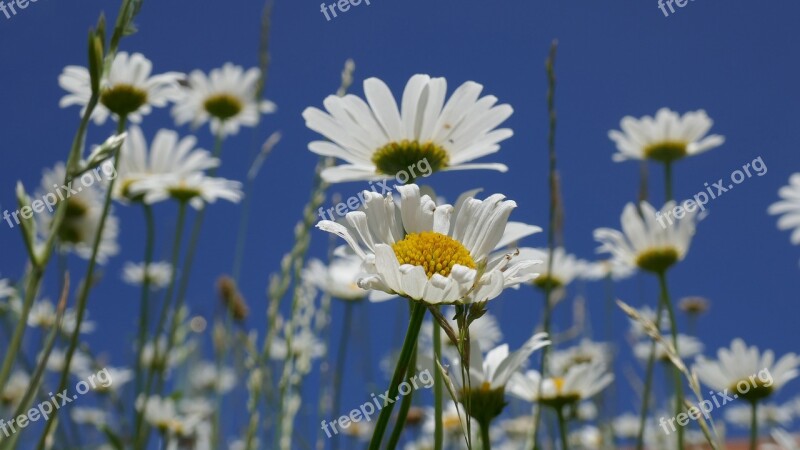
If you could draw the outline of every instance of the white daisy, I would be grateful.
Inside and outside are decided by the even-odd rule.
[[[309,144],[309,150],[320,155],[338,158],[348,163],[323,170],[322,177],[329,182],[386,179],[406,172],[407,180],[442,170],[490,169],[505,172],[508,168],[502,164],[468,164],[469,162],[500,150],[499,143],[513,135],[511,129],[495,129],[511,115],[514,110],[508,105],[496,105],[497,97],[491,96],[479,97],[484,86],[474,82],[467,82],[456,89],[449,100],[445,102],[447,83],[444,78],[432,78],[427,75],[414,75],[407,83],[399,109],[391,92],[384,82],[376,78],[364,80],[365,101],[355,95],[329,96],[324,100],[325,112],[311,106],[303,112],[307,127],[321,134],[331,141],[314,141]],[[422,174],[409,172],[411,167],[421,168],[422,160],[428,163]]]
[[[189,122],[194,129],[209,121],[212,133],[222,136],[236,134],[241,126],[254,127],[259,121],[261,114],[272,113],[277,109],[274,103],[256,98],[258,86],[261,76],[259,68],[252,68],[245,71],[242,67],[227,63],[221,68],[213,69],[208,75],[198,70],[190,72],[185,85],[181,87],[171,114],[179,126]]]
[[[92,364],[91,358],[84,353],[77,350],[73,355],[71,360],[69,369],[71,373],[81,375],[90,371]],[[66,361],[66,350],[57,349],[53,349],[48,358],[45,366],[48,371],[59,373],[63,371]],[[37,361],[41,361],[43,355],[39,353]]]
[[[682,334],[678,334],[677,338],[678,346],[678,354],[681,359],[687,359],[702,353],[704,347],[701,341],[694,337]],[[633,348],[634,355],[641,361],[647,361],[650,357],[652,342],[642,341],[635,344]],[[656,343],[655,356],[656,360],[661,361],[669,361],[669,359],[666,348],[661,341]]]
[[[16,369],[11,375],[5,385],[0,392],[0,405],[4,406],[13,411],[22,399],[30,384],[30,378],[26,373]]]
[[[618,150],[613,156],[613,160],[618,162],[633,159],[650,159],[662,162],[669,162],[701,153],[724,144],[724,137],[719,135],[706,136],[713,123],[704,110],[689,112],[681,116],[667,108],[662,108],[657,113],[655,117],[645,116],[639,119],[629,116],[624,117],[621,122],[622,131],[614,130],[609,131],[609,138],[615,142]]]
[[[792,230],[791,239],[792,244],[800,244],[800,173],[794,173],[789,179],[789,184],[782,187],[779,191],[779,196],[783,199],[771,205],[768,209],[768,213],[774,215],[781,215],[778,221],[778,228],[782,230]]]
[[[540,273],[532,282],[534,286],[544,289],[549,285],[554,289],[565,287],[572,282],[575,278],[583,276],[586,268],[587,262],[567,253],[564,248],[560,247],[555,248],[553,253],[552,268],[552,273],[547,272],[550,265],[550,253],[548,249],[532,248],[519,248],[519,257],[523,259],[536,260],[540,260],[543,262],[531,269]]]
[[[583,364],[602,364],[609,365],[612,358],[611,346],[607,343],[601,342],[595,342],[587,338],[583,338],[577,345],[561,350],[554,351],[550,356],[549,364],[549,368],[554,374],[563,375],[573,366]]]
[[[70,409],[70,415],[73,421],[78,424],[90,425],[101,428],[107,425],[109,416],[108,411],[99,408],[95,408],[75,406]]]
[[[142,285],[146,276],[151,289],[161,289],[167,286],[171,280],[172,272],[172,265],[168,262],[152,262],[147,265],[147,273],[145,276],[145,263],[140,263],[126,262],[123,268],[122,278],[127,283],[136,286]]]
[[[187,202],[195,209],[203,209],[206,204],[214,203],[219,199],[227,200],[237,204],[243,196],[241,182],[217,177],[211,177],[199,172],[193,172],[188,174],[179,174],[175,173],[141,180],[132,185],[130,190],[133,195],[144,195],[143,199],[145,203],[150,204],[171,198],[178,201]]]
[[[615,436],[621,439],[632,439],[638,436],[640,424],[640,419],[639,415],[631,413],[625,413],[613,419],[613,430]],[[646,425],[646,429],[651,428]]]
[[[562,377],[552,377],[543,379],[538,371],[532,370],[528,371],[523,374],[517,373],[511,377],[508,387],[509,393],[523,400],[530,402],[538,402],[550,407],[560,408],[568,404],[573,404],[592,397],[613,382],[614,375],[607,371],[607,365],[600,363],[572,365]],[[541,396],[539,393],[541,383]]]
[[[658,215],[671,213],[675,203],[669,201],[659,213],[647,202],[641,202],[639,210],[633,202],[626,205],[621,216],[622,232],[608,228],[599,228],[594,231],[594,238],[601,243],[598,252],[609,253],[622,264],[657,273],[664,271],[674,264],[684,259],[689,249],[692,238],[694,236],[698,215],[697,211],[687,212],[684,218],[667,227],[662,227],[658,222]]]
[[[795,416],[793,405],[789,403],[781,405],[770,403],[759,405],[757,412],[758,429],[771,428],[778,426],[784,427],[790,426]],[[744,405],[734,405],[725,409],[725,420],[731,424],[741,428],[748,429],[751,427],[752,413],[751,407]]]
[[[795,437],[787,432],[783,429],[774,429],[771,434],[776,444],[762,444],[759,448],[759,450],[800,450],[800,444]]]
[[[93,387],[94,391],[103,394],[122,392],[121,391],[124,385],[134,379],[134,372],[128,368],[122,367],[114,367],[106,366],[100,372],[104,373],[102,378],[96,375],[94,371],[87,370],[83,373],[82,378],[87,379],[93,376],[98,380]]]
[[[43,299],[34,303],[29,313],[27,325],[33,327],[50,328],[56,324],[57,316],[55,305],[48,299]],[[77,319],[77,312],[73,309],[67,308],[62,319],[60,331],[68,336],[74,332]],[[88,311],[86,311],[81,325],[80,332],[84,334],[93,332],[95,328],[94,322],[88,320]]]
[[[636,271],[633,267],[622,263],[617,259],[611,258],[611,259],[587,263],[580,277],[587,280],[601,280],[610,277],[615,281],[623,280],[632,276]]]
[[[489,351],[484,358],[479,345],[471,345],[469,374],[471,390],[490,391],[505,389],[510,380],[527,362],[532,353],[550,344],[546,333],[536,333],[519,349],[510,353],[508,344],[501,345]],[[459,390],[463,391],[466,387],[459,376],[454,376],[453,380]],[[458,364],[454,364],[454,373],[459,373]]]
[[[602,434],[596,426],[590,425],[586,425],[570,433],[568,439],[573,447],[585,450],[598,450],[602,448],[603,440]]]
[[[362,300],[370,293],[357,285],[358,280],[364,273],[362,268],[363,262],[361,258],[355,255],[344,255],[333,259],[328,266],[318,259],[311,259],[303,272],[303,277],[319,289],[332,297],[343,300]]]
[[[770,349],[762,353],[754,346],[748,348],[742,339],[737,338],[732,341],[730,349],[724,347],[718,350],[718,360],[709,360],[702,356],[698,357],[693,368],[700,380],[707,385],[720,391],[729,390],[745,400],[756,401],[767,397],[800,374],[798,370],[800,363],[800,357],[793,353],[786,354],[776,362],[774,354]]]
[[[210,152],[196,147],[197,140],[193,135],[180,138],[178,134],[172,130],[162,129],[158,131],[149,147],[142,131],[138,126],[131,126],[128,132],[128,136],[121,148],[120,160],[117,170],[117,180],[114,194],[116,199],[134,201],[141,197],[132,195],[131,189],[134,184],[142,180],[165,175],[186,175],[196,172],[203,172],[209,169],[218,167],[220,163],[219,159],[211,156]]]
[[[8,279],[0,279],[0,299],[10,298],[16,296],[16,290],[15,288]]]
[[[63,163],[58,163],[55,167],[44,171],[37,197],[58,197],[57,203],[63,201],[67,203],[65,215],[58,233],[59,246],[65,251],[72,251],[84,259],[91,258],[94,239],[100,226],[105,200],[105,192],[98,182],[89,184],[83,181],[73,180],[63,187],[66,171]],[[97,255],[97,263],[104,264],[112,256],[117,254],[119,250],[117,239],[119,232],[119,221],[110,209],[105,222]],[[46,239],[55,213],[46,210],[35,216],[39,223],[37,229],[42,239]],[[89,179],[94,180],[93,175],[88,173],[78,179],[83,180],[89,174]]]
[[[217,392],[223,394],[230,391],[236,384],[236,375],[234,371],[227,367],[222,367],[218,370],[216,363],[204,361],[199,363],[193,367],[189,375],[189,382],[192,387],[199,391],[208,391]]]
[[[152,76],[152,63],[140,53],[129,54],[125,52],[119,52],[115,56],[109,72],[102,77],[100,102],[92,114],[93,121],[101,126],[112,112],[117,117],[124,115],[133,123],[140,123],[143,116],[149,114],[153,107],[162,107],[175,98],[178,81],[184,74],[173,72]],[[69,93],[61,99],[59,105],[63,108],[75,105],[81,106],[83,114],[91,96],[91,82],[88,70],[80,66],[67,66],[59,77],[59,85]]]
[[[524,272],[537,261],[521,260],[510,254],[490,258],[491,251],[508,243],[504,238],[508,217],[517,204],[498,194],[491,196],[485,200],[470,198],[455,207],[448,205],[437,206],[429,196],[421,196],[418,185],[399,186],[401,197],[398,202],[390,195],[384,196],[368,191],[364,191],[365,202],[363,211],[349,212],[342,223],[321,220],[316,227],[342,237],[358,256],[365,260],[365,270],[370,275],[358,281],[361,287],[432,304],[472,303],[486,301],[497,297],[504,289],[532,279],[536,274]],[[535,227],[531,227],[529,234],[539,230]],[[374,300],[386,296],[370,296]]]

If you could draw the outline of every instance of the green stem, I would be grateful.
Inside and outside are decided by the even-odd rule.
[[[664,163],[665,173],[665,192],[666,202],[673,200],[672,177],[672,162],[668,161]]]
[[[640,423],[638,432],[636,450],[642,450],[644,447],[644,436],[647,416],[654,372],[656,349],[656,341],[652,340],[651,346],[646,367],[645,381],[642,396],[642,405],[640,415]],[[660,301],[657,310],[655,323],[658,328],[662,320],[663,309]]]
[[[752,401],[751,425],[750,440],[750,450],[756,450],[757,446],[758,434],[757,406],[757,401]]]
[[[661,292],[661,297],[663,305],[667,310],[669,315],[672,341],[675,351],[679,356],[677,324],[676,318],[670,297],[666,277],[666,271],[662,271],[658,275]],[[675,415],[676,417],[683,411],[683,386],[681,374],[677,367],[672,366],[672,370],[675,384],[676,403],[675,408]],[[683,427],[678,427],[677,432],[678,449],[682,450],[684,447],[684,432]]]
[[[138,347],[135,365],[136,385],[136,392],[141,392],[143,377],[141,363],[141,356],[145,344],[147,332],[149,309],[149,294],[150,289],[149,268],[153,260],[155,229],[153,213],[150,205],[143,203],[142,206],[145,217],[146,229],[146,237],[144,263],[144,278],[142,284],[139,324],[139,331],[137,343]]]
[[[444,380],[438,367],[434,367],[434,418],[435,422],[434,435],[434,450],[442,450],[443,446],[443,386]],[[433,334],[434,356],[435,364],[441,360],[441,329],[439,324],[433,320]],[[440,308],[435,307],[437,311]]]
[[[412,403],[413,392],[413,388],[406,396],[404,394],[400,407],[394,429],[390,437],[387,447],[387,449],[393,450],[397,447],[405,427],[406,419]],[[406,374],[406,379],[410,379],[416,374],[416,356],[417,352],[416,347],[412,354],[411,362],[408,366]]]
[[[331,410],[334,417],[338,417],[340,412],[341,394],[344,368],[346,363],[346,347],[351,327],[353,308],[353,302],[344,300],[345,307],[343,325],[338,347],[337,356],[336,370],[333,377],[333,397]],[[332,443],[332,450],[338,449],[340,439],[337,433]]]
[[[397,397],[399,385],[405,375],[415,349],[419,333],[424,317],[427,308],[421,303],[417,302],[412,302],[411,309],[411,315],[406,335],[393,376],[388,391],[388,398],[392,400]],[[383,408],[380,414],[369,446],[369,450],[379,450],[383,436],[387,427],[392,411],[394,403],[390,403]]]
[[[482,447],[483,450],[491,450],[490,424],[489,421],[480,421],[479,425],[481,433]]]
[[[64,368],[61,373],[59,385],[57,392],[63,392],[69,379],[71,362],[77,348],[81,329],[87,306],[89,293],[94,283],[94,272],[97,265],[97,258],[104,228],[111,209],[111,200],[116,180],[116,177],[110,180],[106,193],[101,217],[94,238],[91,255],[85,277],[81,285],[76,308],[77,312],[75,327],[72,333],[64,361]],[[56,423],[59,409],[56,409],[46,424],[39,441],[38,448],[43,449],[52,426]],[[119,117],[117,134],[123,133],[126,127],[127,117]],[[114,157],[114,167],[119,167],[121,151],[117,150]]]
[[[567,428],[567,423],[564,416],[563,411],[563,407],[558,407],[556,410],[558,421],[558,425],[560,433],[562,444],[562,450],[568,450],[569,446]]]

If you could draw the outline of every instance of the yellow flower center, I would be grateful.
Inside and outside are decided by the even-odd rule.
[[[476,265],[469,252],[460,242],[440,233],[429,231],[418,233],[410,233],[402,240],[392,246],[400,264],[407,264],[423,267],[429,279],[436,273],[446,277],[450,274],[453,266],[457,264],[474,269]]]
[[[686,156],[688,144],[682,141],[664,141],[658,143],[652,144],[644,148],[644,154],[646,158],[662,162],[669,162],[680,159]]]
[[[552,380],[556,389],[556,394],[560,396],[562,393],[565,383],[565,382],[564,378],[558,377],[557,377]]]
[[[100,97],[101,103],[112,112],[120,116],[125,116],[136,111],[146,103],[148,96],[147,92],[132,85],[124,84],[119,84],[114,86],[104,89]]]
[[[234,95],[222,93],[210,96],[205,100],[204,105],[205,110],[211,115],[221,120],[226,120],[236,116],[242,111],[243,105],[240,99]]]
[[[179,185],[175,186],[169,188],[168,191],[171,197],[179,201],[184,202],[191,200],[193,198],[201,195],[201,191],[198,189],[187,185],[182,181]]]
[[[66,198],[66,212],[61,226],[58,231],[59,239],[63,242],[74,244],[84,243],[88,241],[88,236],[86,236],[87,228],[84,221],[89,211],[89,206],[84,202],[74,197]]]
[[[677,250],[671,247],[664,247],[662,248],[650,249],[638,255],[636,261],[637,266],[644,270],[656,273],[662,272],[674,264],[679,260],[679,255]]]
[[[373,154],[372,161],[376,167],[378,173],[394,177],[401,172],[405,172],[411,181],[418,177],[421,173],[411,173],[412,168],[419,168],[419,163],[424,160],[429,165],[430,171],[426,170],[424,174],[429,174],[440,170],[448,166],[449,156],[445,149],[431,142],[421,143],[417,141],[404,140],[399,142],[392,142],[380,148]]]
[[[541,274],[533,280],[533,285],[545,291],[548,287],[552,290],[558,289],[563,286],[564,283],[559,279],[553,276],[545,274]]]

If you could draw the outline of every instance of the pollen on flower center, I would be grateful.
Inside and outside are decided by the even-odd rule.
[[[738,393],[738,398],[752,402],[758,401],[771,395],[774,389],[773,384],[770,379],[770,384],[768,385],[759,378],[752,378],[750,379],[743,379],[730,388],[731,391]]]
[[[100,100],[104,106],[114,113],[120,116],[126,116],[136,111],[146,103],[148,98],[147,92],[132,85],[124,84],[120,84],[107,88],[101,93]]]
[[[423,267],[429,279],[436,273],[446,277],[450,274],[453,266],[457,264],[475,269],[476,265],[469,252],[461,243],[443,234],[430,231],[418,233],[410,233],[402,240],[392,246],[400,264],[407,264]]]
[[[656,273],[659,273],[664,271],[678,261],[679,257],[678,251],[671,247],[663,247],[665,248],[651,249],[646,251],[638,255],[636,262],[637,266],[644,270]]]
[[[644,150],[644,153],[647,158],[662,162],[670,162],[685,157],[687,154],[687,143],[680,141],[665,141],[647,146]]]
[[[203,106],[209,114],[221,120],[226,120],[236,116],[242,111],[243,107],[241,100],[234,95],[222,93],[210,96],[205,101]]]
[[[182,183],[177,186],[171,187],[168,191],[171,197],[179,201],[183,202],[188,201],[195,197],[200,196],[201,192],[197,189],[193,187],[188,186]]]
[[[399,172],[407,172],[410,178],[416,178],[415,174],[409,173],[409,168],[417,166],[420,161],[426,160],[430,168],[430,173],[438,171],[448,166],[449,162],[449,155],[443,148],[431,142],[421,143],[417,141],[403,140],[404,141],[390,143],[380,148],[373,154],[372,161],[376,167],[378,173],[395,177]]]

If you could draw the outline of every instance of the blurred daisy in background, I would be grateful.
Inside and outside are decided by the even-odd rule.
[[[778,195],[783,199],[771,205],[768,209],[769,214],[781,216],[778,221],[778,228],[782,230],[792,230],[791,241],[794,245],[800,244],[800,173],[794,173],[789,179],[789,184],[780,188]]]
[[[53,169],[45,169],[36,196],[40,198],[58,196],[58,202],[66,202],[66,212],[58,232],[59,248],[63,251],[70,251],[87,260],[91,258],[93,245],[102,220],[105,200],[105,192],[98,181],[91,184],[72,182],[65,188],[60,187],[64,184],[66,172],[64,163],[58,163]],[[97,255],[97,263],[104,264],[120,251],[117,241],[119,233],[119,220],[110,210],[104,224]],[[55,211],[44,210],[35,216],[38,223],[37,229],[42,240],[46,240],[51,227]],[[94,181],[93,174],[90,178]]]
[[[308,127],[330,140],[310,142],[309,149],[314,153],[343,160],[348,163],[323,170],[322,177],[329,182],[337,182],[393,178],[425,161],[427,165],[422,177],[441,170],[489,169],[506,172],[507,166],[497,163],[468,163],[499,150],[499,143],[513,135],[511,129],[495,129],[514,112],[508,104],[496,105],[498,99],[493,96],[479,97],[484,86],[470,81],[462,84],[446,102],[447,83],[445,79],[419,74],[411,77],[405,88],[399,107],[388,86],[377,78],[366,79],[363,84],[366,102],[355,95],[329,96],[323,102],[326,112],[311,106],[302,113]]]
[[[273,113],[277,108],[274,103],[257,98],[262,72],[257,68],[244,69],[231,63],[225,63],[222,68],[213,69],[208,75],[199,70],[192,71],[180,88],[172,112],[177,125],[189,124],[195,129],[209,121],[213,135],[224,136],[237,134],[241,126],[253,127],[259,122],[261,114]]]
[[[147,266],[143,263],[126,262],[123,267],[122,278],[127,283],[138,287],[144,283],[146,277],[152,290],[165,288],[169,284],[172,274],[172,265],[168,262],[150,262]],[[145,274],[145,267],[148,268]]]
[[[530,402],[538,402],[544,405],[558,409],[566,405],[573,405],[590,398],[612,383],[614,375],[608,371],[606,365],[601,363],[572,365],[561,377],[547,377],[543,379],[540,373],[534,369],[523,373],[517,373],[512,376],[508,386],[509,393],[523,400]]]
[[[100,102],[92,113],[92,119],[98,125],[103,125],[111,113],[117,117],[126,116],[132,123],[140,123],[143,117],[151,112],[153,107],[163,107],[176,98],[178,82],[184,75],[175,71],[151,77],[152,63],[144,55],[137,53],[118,52],[115,56],[109,72],[102,77],[101,84]],[[67,66],[59,77],[59,85],[69,93],[60,100],[59,106],[63,108],[76,105],[83,107],[80,114],[84,113],[92,93],[89,71],[85,67],[77,66]]]
[[[588,263],[571,254],[567,253],[563,247],[554,248],[552,262],[550,262],[550,253],[548,249],[532,248],[523,247],[519,249],[519,253],[518,257],[529,260],[538,260],[542,262],[531,269],[539,273],[537,277],[532,281],[533,285],[543,290],[549,286],[553,289],[557,289],[565,287],[575,279],[584,275]],[[552,263],[552,272],[547,271]]]
[[[790,426],[796,416],[793,404],[789,403],[781,405],[773,403],[766,403],[759,406],[757,413],[757,417],[759,429],[769,429],[775,427],[785,427]],[[751,411],[749,407],[740,404],[728,407],[725,411],[725,420],[729,423],[739,428],[748,429],[751,427]]]
[[[349,254],[344,256],[336,256],[327,266],[319,259],[314,258],[309,261],[303,272],[303,277],[321,291],[333,297],[342,300],[362,300],[370,293],[357,285],[358,279],[365,274],[362,267],[363,263],[362,259],[355,255]]]
[[[455,208],[450,205],[438,205],[427,195],[421,195],[418,185],[399,186],[400,200],[364,190],[364,211],[349,212],[342,223],[325,220],[319,222],[316,227],[340,236],[364,262],[368,276],[358,281],[361,287],[432,304],[468,303],[486,301],[496,297],[506,288],[531,280],[536,274],[523,272],[537,261],[522,260],[511,254],[490,258],[490,251],[508,244],[503,240],[509,215],[517,205],[498,193],[484,200],[469,198]],[[380,300],[388,297],[371,295],[371,299]],[[530,234],[539,229],[533,227]]]
[[[195,209],[199,210],[204,208],[206,204],[211,204],[221,199],[236,203],[240,201],[243,195],[241,182],[223,178],[207,176],[199,171],[186,174],[172,173],[140,180],[131,186],[130,193],[135,196],[143,194],[143,202],[151,204],[170,199],[180,202],[186,202]]]
[[[682,334],[678,334],[677,338],[678,344],[678,356],[683,359],[694,357],[702,352],[704,347],[701,341],[694,337]],[[652,341],[642,341],[636,343],[633,348],[633,353],[640,361],[645,362],[650,358]],[[663,342],[657,340],[655,348],[655,357],[657,361],[669,362],[669,358],[667,350]]]
[[[220,161],[205,150],[196,147],[197,139],[193,136],[180,137],[175,131],[164,129],[158,131],[149,147],[141,129],[137,126],[132,126],[128,131],[128,135],[120,150],[121,154],[119,164],[117,168],[117,181],[115,185],[114,194],[116,199],[126,201],[135,201],[140,200],[144,194],[139,192],[134,196],[132,188],[137,182],[155,177],[174,174],[186,175],[197,172],[202,172],[219,166]]]
[[[593,340],[584,337],[578,344],[568,348],[555,351],[550,355],[549,368],[554,374],[563,375],[573,366],[583,364],[591,364],[595,363],[608,365],[612,359],[612,354],[611,347],[608,343],[591,341]]]
[[[770,350],[761,353],[756,346],[747,347],[742,339],[737,338],[732,341],[730,348],[722,348],[718,350],[718,360],[710,360],[702,356],[698,357],[693,368],[701,382],[713,388],[722,391],[726,389],[738,394],[738,398],[754,402],[770,396],[788,382],[799,375],[800,357],[793,353],[788,353],[775,362],[774,353]]]
[[[628,160],[639,160],[648,159],[668,163],[689,156],[696,155],[722,145],[725,140],[723,136],[717,135],[707,135],[713,123],[704,110],[689,112],[681,116],[667,108],[662,108],[656,113],[655,117],[645,116],[639,119],[629,116],[624,117],[620,124],[622,131],[614,130],[609,131],[609,138],[616,143],[618,153],[613,155],[613,160],[617,162]]]
[[[658,273],[663,272],[674,264],[684,259],[689,249],[699,216],[698,211],[691,212],[687,210],[684,218],[668,226],[661,226],[658,221],[658,214],[669,215],[676,204],[669,201],[659,212],[647,202],[641,202],[638,209],[634,203],[627,203],[621,216],[622,231],[608,228],[599,228],[594,231],[594,237],[601,244],[597,251],[601,253],[610,253],[619,263],[651,272]]]

